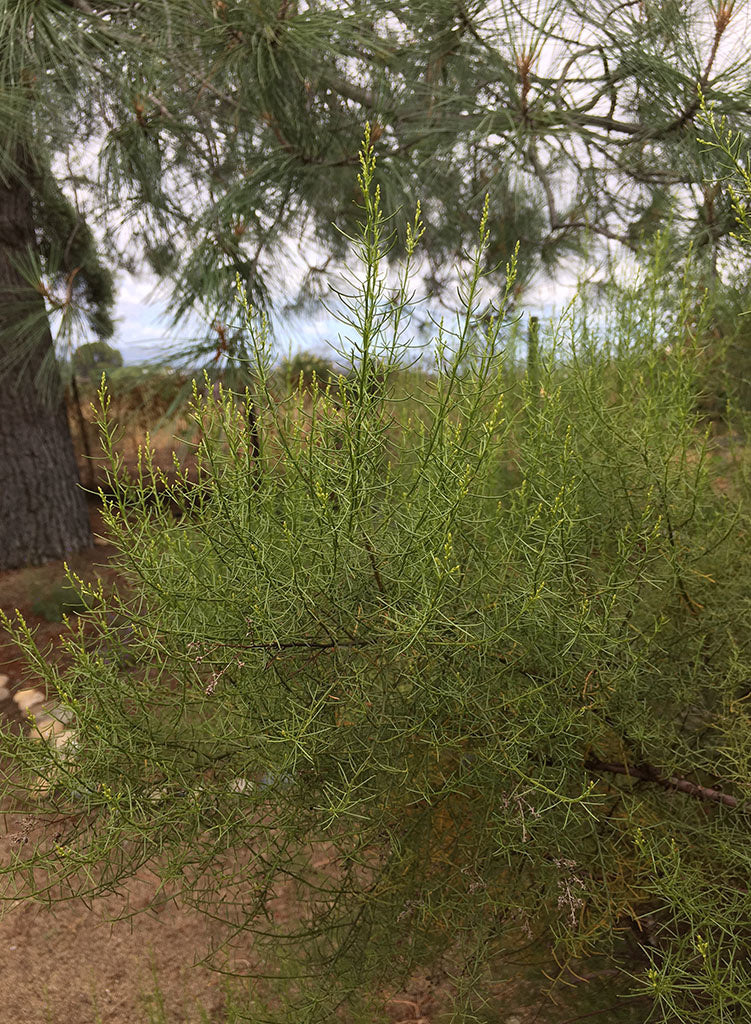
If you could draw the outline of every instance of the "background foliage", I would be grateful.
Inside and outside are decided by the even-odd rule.
[[[241,364],[244,357],[221,332],[232,317],[231,287],[238,272],[254,304],[286,303],[301,309],[331,292],[332,274],[346,261],[347,241],[334,226],[353,231],[352,181],[363,121],[371,119],[384,169],[382,208],[390,216],[421,193],[428,228],[420,266],[429,293],[451,297],[456,267],[473,238],[475,205],[489,192],[493,221],[484,267],[503,290],[503,267],[520,239],[515,287],[520,291],[544,271],[617,259],[670,222],[680,245],[692,239],[703,274],[710,277],[721,268],[735,220],[731,204],[715,181],[716,155],[695,140],[701,94],[718,105],[737,131],[748,131],[749,72],[744,38],[749,10],[747,2],[630,3],[524,0],[520,3],[433,0],[398,9],[385,2],[286,2],[228,3],[205,0],[114,0],[1,0],[0,16],[0,104],[6,128],[0,152],[2,180],[31,191],[39,243],[25,270],[47,290],[48,305],[78,330],[112,333],[113,268],[149,269],[163,281],[177,322],[190,311],[203,318],[203,357]]]

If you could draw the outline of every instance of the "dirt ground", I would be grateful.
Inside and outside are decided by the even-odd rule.
[[[15,907],[0,924],[0,1023],[5,1024],[100,1024],[138,1024],[152,1020],[156,1005],[152,972],[156,972],[169,1021],[199,1021],[199,1005],[210,1022],[220,1022],[224,999],[221,975],[192,964],[207,935],[207,923],[198,914],[172,906],[153,916],[140,915],[131,922],[108,923],[107,915],[113,916],[123,909],[123,900],[111,899],[94,902],[89,908],[77,902],[62,904],[53,911],[34,905]],[[144,881],[129,885],[130,904],[145,906],[149,889]]]
[[[0,923],[0,1024],[100,1024],[138,1024],[155,1019],[154,970],[171,1021],[199,1021],[198,1006],[202,1006],[209,1021],[220,1021],[224,999],[222,977],[206,969],[192,966],[211,937],[207,921],[195,912],[169,905],[156,914],[141,914],[127,922],[107,923],[123,910],[124,898],[112,898],[86,905],[76,902],[60,904],[53,910],[31,904],[14,907]],[[62,623],[49,622],[32,611],[34,600],[64,580],[63,562],[51,562],[47,565],[0,574],[0,606],[10,614],[18,607],[43,645],[49,643],[49,657],[61,658],[55,641],[63,629]],[[3,689],[12,692],[37,684],[19,652],[0,629],[0,675],[7,677]],[[106,562],[115,549],[99,538],[93,548],[69,559],[72,568],[86,579],[99,575],[109,581],[116,575]],[[132,907],[143,907],[148,903],[149,884],[144,878],[128,886],[128,898]],[[21,725],[21,714],[13,700],[0,690],[0,715]],[[0,826],[0,846],[6,844],[5,835],[19,826],[11,817]],[[94,534],[103,531],[96,505],[91,506]]]

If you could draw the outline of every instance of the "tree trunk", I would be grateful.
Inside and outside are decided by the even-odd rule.
[[[62,558],[92,544],[86,500],[81,488],[43,296],[21,276],[16,264],[35,249],[36,244],[30,191],[22,171],[19,177],[0,181],[0,571]],[[22,351],[23,357],[8,365],[9,354]],[[44,375],[44,389],[40,388],[40,369]]]

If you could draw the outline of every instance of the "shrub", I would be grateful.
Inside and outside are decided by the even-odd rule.
[[[103,341],[99,340],[81,345],[74,350],[71,358],[71,362],[74,373],[85,378],[94,377],[99,378],[103,370],[109,370],[123,365],[123,357],[119,350],[109,345]]]
[[[195,397],[195,415],[204,425],[200,477],[151,494],[148,471],[130,483],[113,460],[114,497],[105,510],[129,589],[98,604],[68,641],[72,664],[63,672],[46,662],[22,621],[7,625],[78,726],[75,759],[5,731],[1,743],[17,769],[5,782],[5,800],[21,799],[42,774],[53,788],[5,870],[5,899],[80,896],[115,889],[147,863],[160,880],[154,899],[172,891],[225,922],[231,938],[253,935],[256,982],[247,1020],[384,1020],[383,1001],[421,967],[446,980],[460,1021],[475,1020],[501,971],[536,942],[542,965],[612,972],[612,1021],[655,1019],[693,1024],[744,1019],[751,1011],[750,925],[751,767],[749,521],[740,503],[742,476],[716,487],[715,457],[697,423],[694,381],[698,359],[678,318],[651,332],[649,310],[601,341],[574,312],[541,345],[535,385],[504,376],[504,306],[480,320],[488,210],[483,215],[473,269],[461,288],[465,314],[435,342],[436,373],[398,401],[370,384],[379,367],[399,368],[411,261],[420,232],[419,211],[407,234],[407,255],[398,293],[387,303],[379,265],[385,248],[373,157],[366,138],[359,181],[366,215],[356,246],[365,274],[351,313],[359,333],[351,377],[335,403],[326,392],[280,406],[270,396],[267,339],[244,304],[258,375],[257,445],[229,398]],[[113,608],[132,627],[126,647],[107,622]],[[194,516],[174,520],[168,506],[191,501]],[[682,341],[666,356],[663,333]],[[102,394],[102,430],[112,445]]]
[[[740,271],[733,286],[720,290],[715,297],[717,337],[723,339],[722,352],[724,376],[718,389],[732,411],[739,408],[747,422],[751,407],[751,298],[746,276]],[[728,189],[737,227],[734,237],[751,248],[751,160],[745,135],[731,131],[725,118],[718,119],[713,110],[708,109],[700,92],[702,120],[706,136],[702,141],[707,147],[715,150],[725,165],[723,183],[728,182]]]
[[[87,609],[90,603],[80,591],[67,580],[64,580],[38,593],[32,602],[32,610],[34,614],[43,618],[50,622],[56,622],[63,621],[65,615],[79,614]]]
[[[279,390],[284,394],[288,394],[298,388],[309,390],[315,384],[324,388],[328,385],[336,385],[339,374],[331,361],[321,356],[306,351],[298,353],[290,359],[283,360],[277,369],[275,376],[279,383]]]

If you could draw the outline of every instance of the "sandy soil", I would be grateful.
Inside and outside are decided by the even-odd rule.
[[[149,1005],[154,1006],[152,970],[156,971],[168,1011],[167,1020],[185,1022],[199,1020],[198,1006],[202,1007],[210,1021],[219,1021],[224,1000],[222,977],[206,969],[192,966],[211,937],[208,922],[195,912],[170,905],[153,914],[140,914],[129,921],[107,922],[122,912],[126,898],[110,898],[87,906],[71,902],[49,909],[33,904],[15,906],[0,923],[0,1024],[90,1024],[139,1024],[150,1020]],[[64,579],[62,562],[51,562],[47,565],[0,574],[0,606],[9,613],[18,608],[34,629],[41,645],[49,644],[49,657],[60,660],[63,656],[54,642],[64,628],[62,623],[48,622],[32,612],[33,599]],[[21,653],[0,629],[0,675],[7,677],[0,692],[0,714],[21,728],[22,714],[7,694],[39,683],[28,670]],[[100,574],[107,581],[116,575],[106,562],[115,550],[100,539],[93,548],[69,559],[72,568],[86,579]],[[127,895],[132,907],[145,907],[150,889],[145,879],[130,884]],[[0,824],[0,857],[7,848],[6,833],[18,830],[19,820],[10,817]],[[92,506],[92,524],[95,534],[101,534],[101,523],[96,506]]]

